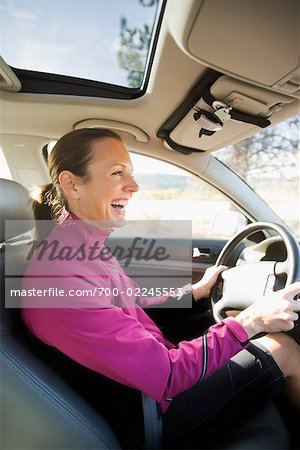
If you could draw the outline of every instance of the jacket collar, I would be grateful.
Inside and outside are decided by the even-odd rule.
[[[60,216],[59,220],[59,224],[63,226],[66,225],[71,225],[75,227],[81,233],[85,235],[86,241],[93,241],[98,240],[102,245],[106,239],[107,239],[113,230],[109,226],[109,229],[105,222],[97,221],[89,221],[91,222],[84,221],[77,217],[75,214],[71,213],[64,208]]]

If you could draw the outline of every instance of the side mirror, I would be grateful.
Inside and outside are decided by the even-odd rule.
[[[228,211],[215,215],[211,224],[211,228],[214,233],[217,233],[223,236],[231,236],[242,229],[247,225],[247,220],[245,216],[241,213],[237,211]]]

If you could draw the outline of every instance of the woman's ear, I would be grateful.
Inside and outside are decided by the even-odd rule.
[[[66,171],[62,171],[59,175],[59,182],[65,196],[68,200],[78,200],[80,197],[78,189],[78,177],[75,176],[72,172],[65,170]]]

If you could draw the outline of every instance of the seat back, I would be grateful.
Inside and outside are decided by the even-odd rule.
[[[9,289],[13,280],[14,289],[20,287],[22,275],[26,267],[28,250],[28,232],[34,227],[34,220],[28,198],[28,192],[19,184],[13,181],[0,179],[0,290],[1,312],[1,347],[0,351],[1,371],[1,430],[0,445],[2,449],[10,449],[21,448],[33,450],[72,448],[73,449],[118,449],[120,445],[116,437],[102,416],[74,391],[30,350],[26,336],[26,331],[22,324],[20,309],[14,298],[14,308],[9,308],[11,301]],[[8,269],[13,267],[19,276],[12,277]]]

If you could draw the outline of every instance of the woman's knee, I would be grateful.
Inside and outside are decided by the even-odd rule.
[[[293,338],[291,338],[287,333],[281,332],[283,333],[277,333],[269,334],[258,339],[267,349],[271,354],[277,364],[283,373],[285,377],[291,377],[300,372],[300,347]]]

